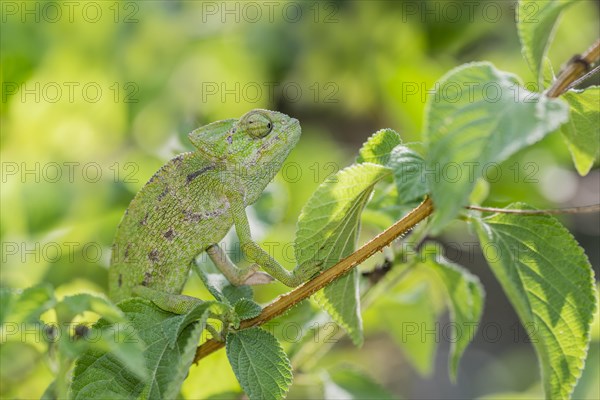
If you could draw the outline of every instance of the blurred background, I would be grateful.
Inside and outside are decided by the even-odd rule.
[[[187,1],[1,2],[1,36],[2,100],[0,104],[2,177],[0,238],[2,242],[1,286],[21,289],[43,281],[53,284],[59,296],[81,292],[106,293],[110,247],[117,224],[132,197],[161,165],[178,153],[192,149],[185,136],[195,128],[219,119],[235,118],[255,107],[282,111],[301,120],[303,135],[283,170],[250,213],[255,235],[263,242],[293,243],[297,215],[312,192],[327,176],[351,163],[364,140],[381,127],[399,131],[404,142],[420,141],[427,90],[447,71],[466,62],[489,60],[500,69],[518,74],[529,89],[535,80],[521,56],[512,1],[444,2],[362,1],[292,2]],[[400,304],[375,304],[365,311],[366,344],[359,350],[308,303],[298,307],[272,325],[290,352],[297,372],[289,398],[345,398],[353,384],[366,393],[365,398],[541,398],[537,361],[528,337],[465,226],[457,223],[440,239],[448,249],[447,256],[479,275],[488,294],[481,327],[460,364],[457,383],[450,383],[447,371],[449,340],[440,332],[448,320],[431,288],[413,277],[394,289],[406,299]],[[597,165],[586,177],[578,176],[558,132],[503,163],[485,204],[502,207],[513,201],[524,201],[540,208],[600,203],[600,172]],[[52,379],[52,368],[38,343],[4,343],[0,358],[1,397],[37,398]],[[555,70],[598,38],[600,3],[582,0],[565,12],[548,55]],[[222,350],[192,368],[181,394],[186,398],[238,398],[240,391]],[[597,214],[561,218],[585,249],[598,275],[600,222]],[[574,398],[600,398],[597,378],[600,365],[597,325],[588,365]],[[400,322],[431,323],[424,338],[406,341],[398,331]],[[299,348],[295,332],[280,327],[308,328],[321,321],[322,330],[312,332],[314,349]],[[258,301],[266,303],[286,288],[275,284],[256,291]],[[209,297],[197,278],[192,278],[185,292],[205,298]],[[294,260],[275,255],[292,269]],[[364,240],[378,232],[373,228],[364,232]],[[381,258],[362,267],[368,269]]]

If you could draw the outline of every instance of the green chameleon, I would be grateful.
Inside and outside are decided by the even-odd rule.
[[[109,296],[116,302],[138,295],[149,298],[160,298],[162,303],[168,302],[173,310],[178,308],[186,296],[179,296],[187,279],[193,262],[204,251],[229,281],[234,285],[267,283],[275,279],[291,287],[297,286],[319,272],[319,264],[309,263],[296,267],[293,272],[285,269],[252,239],[245,208],[256,201],[264,189],[277,173],[288,155],[300,138],[301,128],[297,120],[279,112],[257,109],[244,114],[239,120],[231,119],[215,122],[195,130],[189,134],[189,139],[198,150],[181,154],[167,162],[137,194],[125,212],[116,234],[109,271]],[[245,269],[235,266],[218,244],[234,225],[243,252],[253,264]],[[257,271],[260,266],[269,274]]]

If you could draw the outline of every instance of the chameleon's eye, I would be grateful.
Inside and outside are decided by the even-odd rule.
[[[258,112],[253,112],[255,113],[250,113],[243,117],[242,121],[240,122],[244,130],[248,132],[251,136],[257,138],[261,138],[267,136],[271,132],[273,128],[273,124],[271,120],[267,116],[263,114]]]

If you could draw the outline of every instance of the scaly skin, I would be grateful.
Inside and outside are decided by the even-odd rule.
[[[126,211],[116,233],[109,273],[109,295],[113,301],[118,302],[134,295],[135,288],[142,286],[161,293],[180,294],[188,277],[191,264],[196,257],[208,248],[221,241],[234,224],[244,252],[249,259],[262,267],[275,278],[290,286],[296,286],[313,274],[315,269],[291,272],[284,269],[252,241],[244,208],[256,200],[281,167],[285,159],[298,140],[301,132],[298,121],[278,112],[263,110],[253,110],[240,118],[216,122],[196,130],[188,136],[198,150],[177,156],[161,168],[137,194]],[[246,283],[261,282],[260,276],[252,270],[240,270],[232,266],[236,271],[228,273]],[[216,263],[221,270],[229,268],[226,263]]]

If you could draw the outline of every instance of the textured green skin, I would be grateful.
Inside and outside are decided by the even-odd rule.
[[[137,194],[126,211],[116,233],[109,273],[109,295],[113,301],[117,302],[133,296],[134,288],[143,286],[161,293],[180,294],[187,279],[192,261],[208,247],[222,240],[236,220],[245,219],[244,207],[256,201],[266,186],[281,167],[285,159],[300,137],[300,127],[298,121],[284,114],[265,110],[253,110],[240,118],[216,122],[196,130],[188,136],[198,150],[178,155],[161,168]],[[261,124],[266,120],[273,123],[271,133],[259,139],[249,134],[249,129]],[[276,271],[289,286],[299,284],[304,277],[291,278],[285,271]],[[260,113],[260,120],[252,125],[247,124],[251,117],[256,118]],[[235,225],[240,237],[240,228],[249,238],[250,231]],[[254,260],[264,267],[256,256]]]

